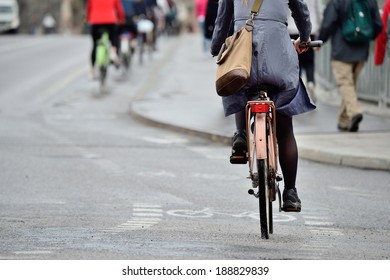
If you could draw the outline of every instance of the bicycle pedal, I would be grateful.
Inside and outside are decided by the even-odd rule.
[[[246,164],[248,160],[246,156],[241,156],[234,155],[230,156],[230,163],[233,164]]]

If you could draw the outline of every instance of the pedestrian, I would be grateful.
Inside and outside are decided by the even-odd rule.
[[[374,64],[377,66],[382,65],[384,61],[386,52],[387,49],[387,55],[390,56],[390,25],[389,27],[390,18],[389,13],[390,15],[390,0],[386,0],[386,1],[383,6],[382,19],[383,28],[381,32],[378,36],[376,40],[375,49],[375,55]]]
[[[359,125],[363,118],[363,111],[358,101],[356,90],[356,86],[359,74],[368,58],[370,42],[356,43],[350,43],[345,40],[342,34],[342,27],[347,17],[348,10],[351,0],[330,0],[326,6],[324,13],[319,35],[319,39],[327,42],[331,37],[331,61],[333,73],[338,86],[338,89],[342,99],[338,115],[338,130],[343,131],[355,132],[359,130]],[[368,2],[373,26],[373,35],[372,40],[375,39],[382,29],[382,25],[376,0],[363,0]]]
[[[125,23],[125,15],[122,4],[120,0],[107,0],[103,1],[99,0],[88,0],[86,4],[86,19],[90,27],[91,36],[93,41],[93,45],[91,53],[91,74],[93,78],[95,77],[94,68],[97,42],[105,31],[109,33],[109,38],[111,43],[110,54],[110,58],[113,63],[119,66],[118,48],[117,25]]]
[[[298,151],[293,129],[293,115],[299,114],[313,110],[315,106],[311,103],[306,90],[299,77],[299,66],[297,53],[307,51],[307,47],[300,47],[300,43],[304,44],[310,42],[311,25],[308,8],[304,0],[294,0],[294,5],[289,4],[289,1],[281,0],[268,1],[264,0],[258,14],[254,19],[252,65],[250,79],[246,86],[234,95],[221,97],[226,117],[234,113],[235,118],[236,130],[232,138],[232,155],[246,156],[245,151],[247,146],[245,108],[248,100],[259,98],[256,89],[259,85],[267,85],[273,88],[267,92],[269,96],[274,102],[276,107],[276,132],[279,154],[279,160],[284,179],[283,206],[283,211],[301,211],[301,201],[298,196],[296,185],[298,158]],[[231,23],[234,19],[234,30],[237,31],[244,26],[249,15],[254,0],[220,0],[211,45],[211,55],[216,56],[229,33]],[[292,44],[287,28],[287,19],[290,9],[298,28],[300,37]]]
[[[198,24],[199,29],[201,36],[202,44],[202,48],[204,52],[208,52],[209,48],[208,47],[207,40],[205,36],[204,26],[205,24],[205,20],[207,5],[208,0],[195,0],[195,9],[196,17]]]
[[[300,73],[302,77],[302,71],[305,75],[306,79],[306,86],[308,90],[310,97],[314,103],[317,99],[315,91],[315,58],[314,49],[310,48],[308,51],[303,53],[298,56],[299,61]],[[312,41],[317,39],[320,26],[322,21],[323,9],[322,0],[305,0],[308,6],[310,13],[310,17],[312,25],[311,39]],[[298,30],[293,19],[291,14],[288,19],[288,28],[291,38],[296,40],[299,36]]]
[[[180,30],[180,26],[179,25],[177,15],[178,17],[178,8],[175,0],[166,0],[166,6],[165,4],[166,9],[164,9],[163,17],[165,21],[165,25],[164,28],[168,35],[178,35]]]
[[[215,25],[215,21],[217,16],[218,6],[218,0],[208,0],[205,18],[204,31],[205,37],[207,40],[211,40],[212,38]],[[232,21],[231,24],[229,32],[229,36],[233,34],[234,32],[234,21]]]
[[[218,0],[208,0],[207,5],[205,16],[204,26],[204,30],[203,30],[205,38],[208,40],[210,40],[212,39],[212,35],[214,30],[215,22],[217,14],[218,6]]]

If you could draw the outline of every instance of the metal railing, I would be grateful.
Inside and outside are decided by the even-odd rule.
[[[357,86],[357,94],[359,99],[376,103],[382,108],[389,106],[390,102],[390,58],[387,56],[382,66],[374,66],[374,42],[371,46],[368,60],[365,64],[359,76]],[[315,68],[317,84],[328,91],[338,91],[337,86],[332,72],[330,55],[331,47],[331,43],[327,42],[320,50],[315,53]]]

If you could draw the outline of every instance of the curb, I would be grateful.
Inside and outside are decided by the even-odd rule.
[[[314,148],[308,148],[299,144],[307,135],[296,135],[298,146],[299,158],[316,162],[334,165],[364,169],[380,170],[385,171],[390,171],[390,160],[386,159],[365,157],[363,156],[355,156],[346,154],[342,154],[329,151],[325,151]],[[182,133],[187,135],[201,137],[208,140],[230,146],[231,144],[231,137],[217,134],[183,127],[178,125],[170,124],[161,121],[155,120],[140,113],[134,108],[134,103],[131,104],[129,114],[134,118],[139,121],[152,126],[167,129],[175,132]]]
[[[134,101],[130,106],[129,114],[134,118],[139,121],[152,126],[167,129],[171,131],[182,133],[187,135],[201,137],[210,140],[214,142],[221,143],[227,145],[231,145],[231,138],[226,136],[220,135],[213,133],[192,129],[159,121],[155,120],[137,112],[138,111],[133,109]]]
[[[385,159],[373,158],[359,156],[336,154],[337,153],[326,152],[319,150],[302,147],[298,145],[299,153],[299,157],[310,161],[342,166],[363,169],[379,170],[386,171],[390,171],[390,161]]]

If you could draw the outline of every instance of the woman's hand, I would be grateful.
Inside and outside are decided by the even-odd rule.
[[[311,41],[310,36],[308,40],[309,41],[301,41],[300,37],[299,37],[294,41],[294,45],[298,53],[300,54],[307,51],[309,49],[308,45]]]

